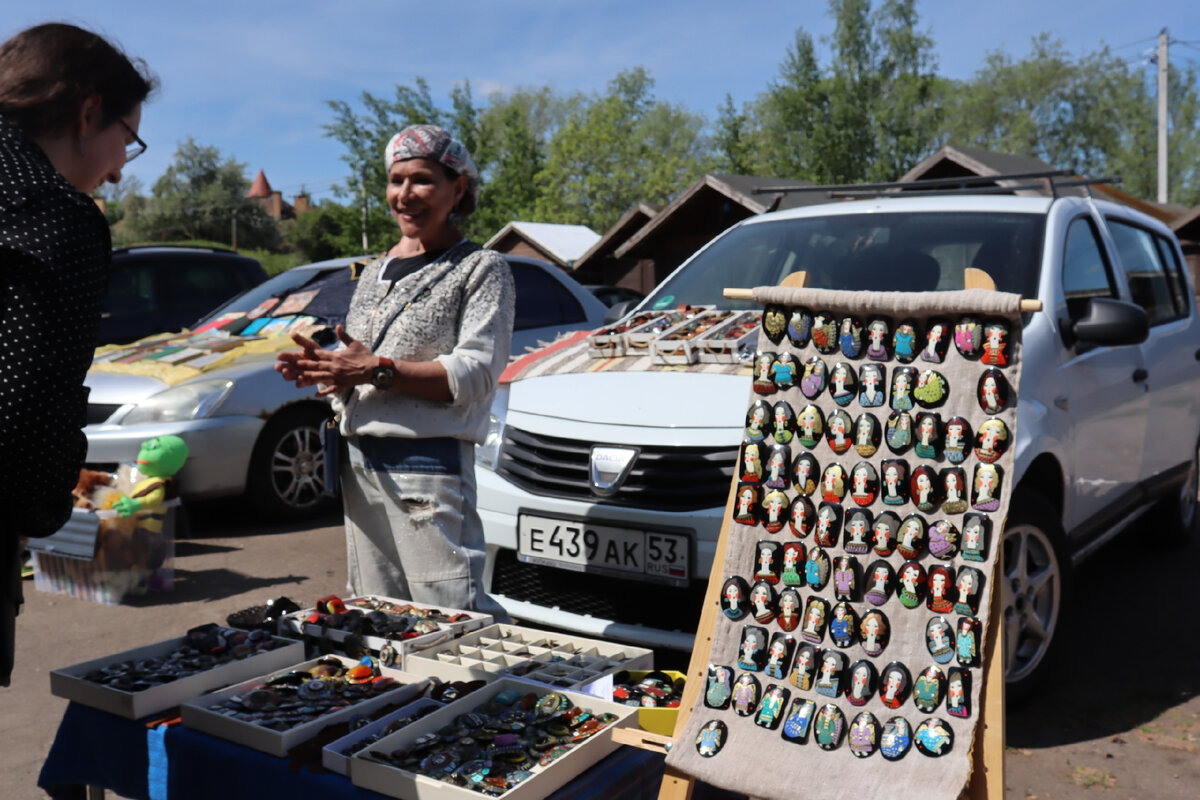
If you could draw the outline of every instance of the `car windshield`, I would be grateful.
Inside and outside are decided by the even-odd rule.
[[[316,316],[330,324],[343,322],[353,288],[347,267],[336,267],[328,269],[294,269],[286,271],[247,291],[210,313],[196,325],[229,313],[249,313],[271,298],[282,299],[293,293],[316,291],[314,296],[301,308],[293,312]]]
[[[900,212],[892,213],[835,214],[739,225],[717,240],[653,291],[643,308],[663,308],[686,304],[712,304],[727,308],[752,308],[754,303],[723,298],[725,287],[777,286],[786,275],[805,269],[810,288],[915,292],[963,289],[965,267],[981,268],[992,277],[998,290],[1036,297],[1045,215],[1028,213],[931,212]]]

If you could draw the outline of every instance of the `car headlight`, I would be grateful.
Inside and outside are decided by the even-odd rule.
[[[503,442],[508,398],[508,386],[498,387],[492,404],[484,444],[476,446],[476,463],[490,470],[495,470],[498,464],[502,442]]]
[[[139,403],[120,421],[121,425],[175,422],[204,418],[212,414],[233,388],[235,381],[228,379],[214,379],[194,382],[170,388]]]

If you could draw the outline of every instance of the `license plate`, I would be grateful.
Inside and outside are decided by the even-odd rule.
[[[520,514],[518,521],[518,557],[525,562],[543,564],[577,571],[604,572],[653,580],[686,581],[690,576],[690,541],[687,535],[616,527],[585,522]]]

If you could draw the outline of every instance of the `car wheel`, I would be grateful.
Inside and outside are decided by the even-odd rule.
[[[1065,540],[1058,514],[1042,496],[1028,489],[1018,487],[1013,495],[1002,547],[1001,618],[1004,622],[1004,654],[1007,697],[1017,703],[1029,697],[1046,674],[1052,661],[1056,636],[1069,594],[1071,578],[1071,562],[1066,555]]]
[[[1200,444],[1193,452],[1193,457],[1184,481],[1178,492],[1162,500],[1155,511],[1154,529],[1159,532],[1160,541],[1165,545],[1175,547],[1186,545],[1195,535],[1200,517],[1200,504],[1197,499],[1200,494]]]
[[[302,406],[283,411],[270,420],[259,436],[251,462],[247,485],[247,492],[251,502],[264,516],[274,520],[289,521],[309,518],[327,513],[334,507],[335,499],[325,495],[324,456],[321,429],[329,414],[329,409],[316,406]]]

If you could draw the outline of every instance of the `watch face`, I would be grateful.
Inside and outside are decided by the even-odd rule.
[[[374,386],[381,389],[387,389],[391,387],[394,382],[395,376],[395,369],[391,367],[381,366],[373,368],[371,384]]]

